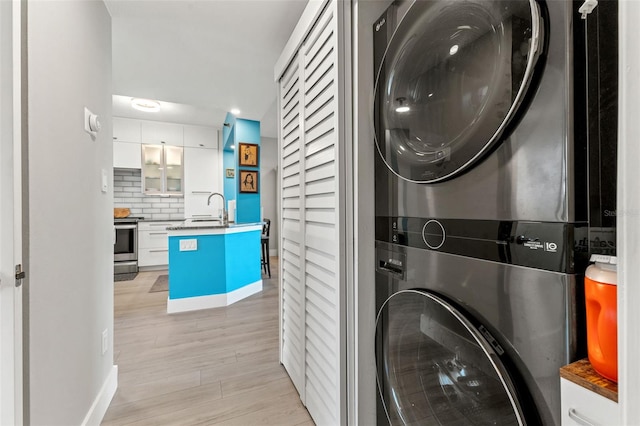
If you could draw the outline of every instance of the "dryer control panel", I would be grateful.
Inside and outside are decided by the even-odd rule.
[[[574,273],[585,270],[588,258],[588,247],[585,243],[588,231],[586,224],[547,222],[504,221],[403,217],[376,217],[376,240],[404,246],[436,251],[480,259],[564,273]]]

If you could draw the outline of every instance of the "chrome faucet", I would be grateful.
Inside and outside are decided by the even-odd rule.
[[[207,201],[207,204],[209,207],[211,199],[214,195],[217,195],[221,197],[223,206],[222,209],[222,222],[224,226],[228,226],[228,213],[226,209],[226,203],[223,194],[216,192],[210,194]]]

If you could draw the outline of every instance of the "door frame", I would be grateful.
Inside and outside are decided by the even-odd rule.
[[[617,210],[617,230],[618,280],[617,293],[618,313],[618,353],[619,401],[620,420],[621,424],[635,424],[640,416],[640,406],[637,402],[640,397],[640,382],[636,379],[640,373],[640,366],[637,362],[637,356],[640,351],[640,312],[637,308],[640,297],[640,288],[637,284],[637,279],[640,272],[640,263],[636,261],[640,255],[640,247],[637,242],[640,237],[640,182],[640,171],[637,165],[640,148],[637,143],[640,125],[637,119],[640,109],[638,98],[640,94],[640,86],[636,77],[640,68],[640,57],[635,41],[640,33],[636,22],[640,15],[640,3],[621,1],[618,5],[619,21],[618,48],[619,60],[618,71],[619,91],[618,133]]]
[[[23,425],[23,357],[22,336],[23,294],[22,287],[16,287],[15,274],[15,265],[22,263],[22,177],[23,71],[24,46],[22,42],[24,34],[25,3],[19,0],[0,1],[0,91],[4,94],[0,100],[0,173],[0,345],[0,375],[3,379],[0,383],[0,424]]]

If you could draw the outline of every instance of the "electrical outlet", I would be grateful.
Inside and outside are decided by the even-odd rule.
[[[196,251],[197,249],[197,239],[182,239],[184,240],[180,240],[179,249],[181,251]]]
[[[108,329],[104,329],[102,333],[102,355],[103,355],[107,352],[108,346]]]

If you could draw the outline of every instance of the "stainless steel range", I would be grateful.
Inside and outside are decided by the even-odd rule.
[[[134,274],[138,272],[138,246],[137,235],[138,221],[142,219],[137,217],[128,217],[126,218],[118,218],[114,219],[114,230],[115,234],[114,245],[114,276],[126,274]]]

